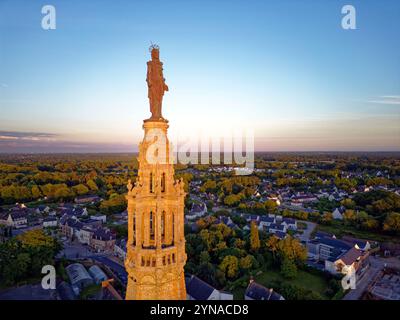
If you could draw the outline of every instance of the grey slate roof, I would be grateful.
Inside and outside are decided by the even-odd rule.
[[[215,289],[213,287],[194,275],[191,275],[190,278],[186,278],[186,290],[188,294],[192,297],[197,300],[207,300]]]

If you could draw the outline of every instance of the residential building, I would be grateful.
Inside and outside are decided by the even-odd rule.
[[[338,220],[343,220],[343,218],[344,208],[335,208],[333,212],[332,211],[332,215],[333,219]]]
[[[334,258],[327,259],[325,262],[325,270],[326,270],[333,274],[346,274],[353,270],[356,274],[356,281],[362,276],[369,266],[369,252],[364,252],[354,247],[345,252],[341,253],[338,257]]]
[[[95,195],[83,195],[85,196],[76,197],[74,200],[75,203],[78,204],[86,204],[90,203],[93,204],[101,201],[102,199],[99,197]]]
[[[98,228],[98,229],[94,231],[93,235],[90,240],[89,245],[94,251],[99,252],[113,252],[116,239],[116,237],[114,233],[113,233],[108,229],[102,228]]]
[[[106,215],[102,214],[101,214],[97,213],[99,214],[93,215],[92,214],[91,219],[101,221],[102,223],[106,223]]]
[[[218,290],[196,276],[192,275],[185,278],[186,286],[187,300],[233,300],[233,294]]]
[[[250,282],[245,292],[245,300],[285,300],[283,296],[276,292],[271,288],[267,288],[257,283],[253,280],[250,280]]]
[[[280,224],[285,225],[286,229],[291,230],[292,230],[296,231],[297,229],[297,221],[295,219],[291,218],[283,218],[282,223]]]
[[[259,228],[261,229],[268,228],[271,224],[275,224],[276,223],[275,216],[269,217],[271,216],[262,216],[260,219]]]
[[[186,213],[186,218],[189,220],[191,220],[199,218],[203,216],[207,213],[207,207],[205,203],[201,202],[199,203],[193,203],[190,211],[187,215]]]
[[[123,261],[125,261],[126,257],[126,239],[120,239],[115,242],[114,249],[114,255]]]
[[[287,232],[287,228],[285,224],[279,224],[273,223],[275,224],[271,224],[268,228],[268,232],[271,233],[275,234],[277,232],[281,232],[285,233]]]
[[[10,212],[3,212],[1,216],[0,217],[0,224],[3,224],[7,226],[12,227],[17,229],[27,227],[28,223],[27,214],[25,210],[14,210]]]
[[[58,225],[58,221],[56,217],[51,216],[50,218],[50,216],[48,217],[43,219],[42,225],[44,228],[51,227],[57,227]]]

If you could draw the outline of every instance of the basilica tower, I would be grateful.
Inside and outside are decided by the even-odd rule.
[[[186,299],[184,268],[186,261],[184,229],[184,184],[182,180],[174,180],[174,170],[171,146],[167,136],[168,121],[161,116],[162,96],[168,88],[163,77],[162,63],[159,59],[159,50],[157,46],[151,46],[151,52],[152,60],[148,62],[147,80],[149,91],[150,108],[152,116],[143,122],[144,137],[139,146],[139,161],[138,178],[133,186],[130,180],[127,185],[128,191],[127,197],[128,205],[128,239],[125,266],[128,273],[128,281],[126,293],[126,300],[159,300],[166,299],[181,300]]]

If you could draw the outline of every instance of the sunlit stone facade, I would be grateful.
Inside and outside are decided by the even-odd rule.
[[[171,147],[167,135],[168,123],[165,119],[156,120],[150,119],[143,122],[144,138],[139,147],[139,167],[137,180],[134,186],[129,182],[127,198],[128,202],[128,233],[127,256],[124,264],[129,275],[126,294],[126,300],[137,300],[186,299],[184,268],[186,261],[184,230],[184,184],[182,180],[174,180],[174,172],[173,161],[170,151]]]

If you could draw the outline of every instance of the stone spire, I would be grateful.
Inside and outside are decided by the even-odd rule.
[[[137,300],[186,299],[184,268],[186,261],[184,230],[184,200],[185,194],[183,180],[174,180],[174,171],[171,146],[167,136],[168,121],[159,117],[145,120],[143,125],[144,133],[144,138],[139,147],[139,165],[138,176],[134,185],[129,180],[127,185],[128,193],[126,197],[128,202],[128,239],[125,266],[128,273],[128,281],[126,295],[126,300]]]

